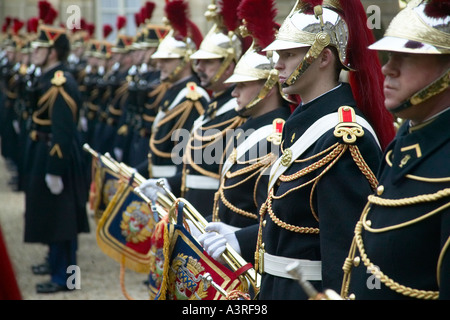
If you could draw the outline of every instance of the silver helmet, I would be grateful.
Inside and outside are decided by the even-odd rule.
[[[391,22],[386,31],[383,38],[368,47],[374,50],[420,54],[450,55],[450,12],[443,10],[441,6],[446,2],[449,9],[450,1],[414,0],[408,3],[405,8],[398,13]],[[406,108],[412,105],[416,105],[445,90],[450,86],[450,69],[447,69],[440,77],[424,88],[414,94],[407,100],[395,108],[392,112],[397,112]]]
[[[209,20],[214,21],[214,24],[205,37],[202,42],[199,49],[191,55],[190,59],[223,59],[221,66],[217,72],[211,80],[211,83],[215,83],[222,75],[231,63],[233,62],[237,63],[242,54],[242,41],[237,33],[239,25],[236,15],[236,7],[234,12],[225,6],[232,4],[236,5],[237,2],[233,2],[223,0],[220,8],[213,3],[209,5],[205,17]],[[227,19],[230,20],[226,12],[233,12],[232,20],[236,21],[235,25],[230,25],[226,23]]]
[[[347,49],[349,34],[347,24],[339,12],[340,8],[340,3],[336,0],[324,0],[322,4],[313,8],[306,2],[298,0],[289,14],[282,24],[274,42],[264,49],[265,51],[270,50],[281,50],[305,47],[310,47],[309,51],[296,69],[286,80],[283,86],[290,86],[299,78],[319,55],[325,47],[332,46],[336,48],[343,68],[347,70],[352,69],[347,60]]]

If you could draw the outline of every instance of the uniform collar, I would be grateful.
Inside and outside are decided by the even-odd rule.
[[[399,130],[392,146],[386,153],[386,160],[391,167],[394,173],[394,182],[402,178],[409,173],[431,154],[441,147],[445,143],[450,139],[448,126],[450,122],[450,109],[448,109],[438,115],[421,124],[411,127],[408,122],[403,125]]]

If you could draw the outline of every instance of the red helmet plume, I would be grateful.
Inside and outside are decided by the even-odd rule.
[[[176,32],[175,37],[179,39],[179,40],[183,40],[187,37],[191,37],[198,49],[203,39],[201,32],[197,26],[189,19],[189,10],[188,3],[183,0],[166,0],[166,4],[164,9],[166,16],[172,27]]]
[[[261,48],[268,46],[271,42],[275,40],[275,33],[278,26],[275,20],[277,13],[274,0],[243,0],[238,9],[238,15],[241,20],[245,20],[245,26],[255,40],[256,44]]]
[[[120,15],[118,15],[116,21],[116,25],[117,31],[119,31],[126,26],[127,22],[127,20],[126,16]]]
[[[112,33],[113,29],[111,25],[109,24],[104,24],[103,27],[103,38],[105,39]]]
[[[388,112],[384,106],[384,98],[383,85],[384,77],[381,71],[381,65],[378,56],[376,52],[367,48],[375,41],[373,33],[367,26],[366,22],[367,18],[364,8],[359,0],[340,0],[340,4],[343,11],[343,16],[348,26],[349,31],[348,54],[347,52],[348,60],[355,71],[349,72],[349,79],[355,99],[359,108],[369,120],[377,134],[383,150],[395,135],[394,123],[392,115]]]

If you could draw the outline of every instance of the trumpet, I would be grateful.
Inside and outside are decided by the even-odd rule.
[[[134,188],[133,192],[139,195],[145,202],[151,206],[151,209],[157,213],[160,219],[164,217],[168,214],[168,210],[164,209],[169,205],[165,202],[161,203],[163,204],[154,203],[144,194],[140,190],[136,188],[147,179],[127,165],[121,162],[117,162],[111,155],[107,153],[104,155],[98,153],[98,152],[91,148],[89,144],[85,143],[83,146],[83,149],[88,152],[94,157],[101,160],[104,165],[117,174],[123,181],[130,182],[132,179],[132,184]]]
[[[156,184],[166,192],[167,196],[166,197],[158,193],[158,202],[167,204],[171,202],[171,210],[175,209],[179,201],[183,201],[184,205],[183,212],[186,218],[190,220],[193,224],[201,233],[206,233],[205,228],[208,223],[204,217],[186,200],[182,198],[177,198],[166,186],[163,179],[159,179]],[[227,243],[226,248],[222,255],[222,257],[226,263],[234,272],[249,264]],[[255,296],[259,291],[261,280],[261,275],[251,266],[244,274],[247,280],[253,288]]]
[[[165,218],[169,213],[169,218],[173,224],[177,218],[173,218],[173,213],[181,200],[184,204],[183,213],[186,218],[190,220],[193,224],[201,233],[206,233],[205,228],[208,223],[204,217],[186,200],[182,198],[177,198],[164,183],[164,179],[159,179],[156,185],[165,191],[166,196],[158,191],[156,204],[150,199],[138,188],[146,179],[132,168],[123,163],[119,163],[108,154],[102,155],[91,148],[88,144],[84,144],[83,149],[91,154],[93,157],[101,159],[104,165],[119,175],[119,177],[128,182],[132,181],[134,188],[134,192],[140,196],[145,202],[151,206],[152,210],[157,212],[159,218]],[[226,248],[222,256],[226,264],[235,272],[249,264],[227,243]],[[255,296],[259,292],[261,276],[253,267],[249,267],[243,275],[248,282],[252,286]],[[244,284],[248,283],[244,281],[240,281]]]

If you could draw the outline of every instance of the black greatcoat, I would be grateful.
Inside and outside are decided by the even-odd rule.
[[[344,144],[343,139],[335,136],[332,128],[319,138],[283,172],[285,177],[299,172],[299,177],[289,181],[278,180],[273,187],[275,196],[280,198],[272,199],[273,219],[267,211],[262,219],[266,220],[262,228],[262,242],[267,253],[276,256],[317,261],[322,261],[322,281],[311,281],[318,289],[327,288],[339,291],[343,275],[342,266],[352,241],[354,227],[368,196],[374,190],[367,178],[361,172],[348,149],[334,162],[330,161],[325,165],[308,169],[306,175],[304,169],[329,155],[336,144]],[[325,115],[337,112],[340,106],[349,106],[355,109],[356,114],[362,116],[355,105],[350,86],[344,83],[312,101],[297,108],[285,123],[283,134],[282,150],[290,148],[314,122]],[[259,298],[272,300],[281,299],[303,299],[307,298],[297,281],[263,273]],[[381,150],[372,134],[365,130],[365,134],[354,142],[371,170],[375,173],[380,163]],[[299,232],[290,231],[286,228],[286,224],[298,227]],[[319,233],[304,231],[318,229]],[[322,174],[319,180],[314,180],[312,180]]]
[[[385,152],[385,159],[378,175],[380,186],[374,195],[382,200],[392,199],[396,206],[386,206],[383,202],[371,204],[366,219],[370,221],[373,229],[390,228],[383,232],[362,229],[362,243],[368,259],[385,275],[389,277],[390,281],[379,281],[367,271],[362,260],[356,268],[354,263],[351,273],[349,294],[354,294],[356,299],[412,299],[414,295],[430,298],[430,292],[439,292],[439,299],[450,299],[450,251],[449,247],[450,237],[450,155],[450,110],[425,123],[410,128],[409,122],[405,122]],[[403,290],[403,292],[412,292],[410,296],[395,292],[396,287],[387,287],[393,282],[416,291]],[[361,255],[357,249],[356,256],[361,260]]]
[[[64,90],[75,102],[75,110],[71,108],[62,94],[58,93],[53,104],[39,104],[38,109],[34,114],[30,137],[28,141],[26,152],[26,180],[25,192],[26,196],[25,217],[25,229],[24,238],[25,242],[34,242],[47,243],[57,241],[73,240],[79,232],[89,232],[89,227],[86,210],[86,204],[88,193],[88,185],[86,179],[79,133],[77,129],[79,107],[82,105],[76,81],[70,73],[64,72],[66,81],[62,86]],[[61,194],[57,195],[52,194],[46,184],[45,179],[46,174],[58,175],[62,177],[64,188]],[[63,70],[63,66],[59,65],[42,75],[40,82],[41,97],[52,87],[51,80],[54,76],[56,71]]]

